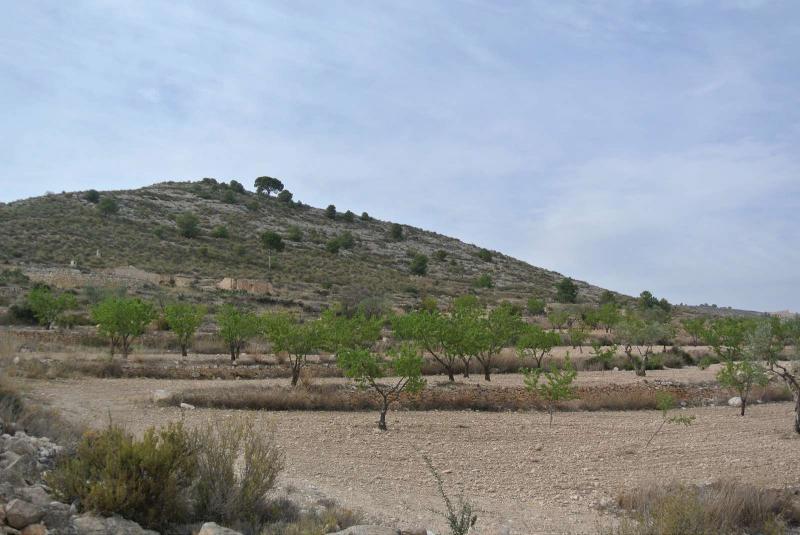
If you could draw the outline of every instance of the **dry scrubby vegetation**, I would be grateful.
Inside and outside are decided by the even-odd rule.
[[[68,266],[73,259],[81,270],[133,265],[157,273],[221,280],[225,276],[263,279],[265,273],[283,298],[296,305],[328,303],[352,296],[356,302],[367,296],[380,296],[391,304],[412,303],[419,295],[454,296],[470,291],[481,274],[491,278],[493,285],[481,291],[492,301],[520,294],[534,294],[543,298],[555,299],[554,285],[561,276],[491,251],[489,262],[481,249],[444,236],[405,225],[382,221],[365,214],[358,218],[350,211],[316,209],[293,200],[248,191],[241,187],[212,179],[191,183],[166,182],[137,190],[97,193],[98,203],[80,193],[56,194],[0,205],[0,262],[48,266]],[[284,249],[280,251],[263,245],[261,236],[270,231],[283,238]],[[578,282],[585,300],[596,299],[601,289]],[[100,209],[106,201],[114,210]]]
[[[659,535],[676,534],[731,535],[757,533],[767,535],[787,533],[788,527],[800,523],[800,502],[797,495],[789,491],[760,488],[733,480],[722,480],[707,486],[695,486],[679,484],[651,484],[624,492],[618,497],[617,505],[629,515],[615,527],[603,531],[608,535]]]
[[[338,384],[310,384],[297,388],[279,387],[264,387],[247,384],[224,388],[190,388],[174,394],[167,404],[178,405],[183,402],[199,407],[241,410],[315,410],[348,411],[379,410],[381,401],[366,390]],[[391,407],[404,410],[473,410],[494,412],[500,411],[547,410],[550,404],[547,398],[520,387],[484,387],[462,384],[454,385],[440,384],[415,392],[401,393]],[[670,386],[644,385],[612,385],[603,387],[574,387],[574,399],[555,400],[553,410],[570,411],[627,410],[658,410],[658,393],[663,392],[671,394],[684,402],[685,406],[700,406],[710,403],[724,404],[729,397],[725,392],[700,385]],[[791,395],[785,388],[775,387],[759,391],[756,397],[763,401],[791,401]]]
[[[111,421],[104,429],[88,430],[65,421],[55,410],[45,409],[33,403],[7,379],[0,382],[0,417],[7,432],[24,431],[31,435],[47,437],[66,447],[54,468],[45,475],[47,486],[64,502],[77,504],[80,510],[103,515],[120,515],[149,528],[171,533],[193,533],[200,522],[214,521],[249,534],[267,534],[322,535],[359,523],[361,516],[328,500],[323,500],[307,511],[288,499],[272,494],[276,480],[283,466],[283,454],[273,440],[274,432],[252,433],[252,420],[243,417],[218,422],[210,421],[191,429],[178,421],[160,429],[150,428],[139,439]]]

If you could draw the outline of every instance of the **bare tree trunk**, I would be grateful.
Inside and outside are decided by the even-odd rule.
[[[800,434],[800,391],[795,393],[795,420],[794,425],[796,433]]]
[[[187,347],[188,344],[184,343],[181,344],[181,349],[182,357],[186,357],[188,356]]]
[[[293,365],[292,368],[292,373],[291,386],[294,387],[297,385],[299,378],[300,370],[300,366],[298,365]]]
[[[448,366],[446,370],[448,375],[448,380],[452,382],[456,381],[455,380],[454,376],[454,372],[452,366]]]
[[[740,412],[740,416],[745,416],[745,412],[747,403],[747,397],[745,396],[741,396],[742,404],[741,402]]]
[[[386,414],[388,410],[388,398],[384,396],[383,401],[382,407],[380,411],[380,416],[378,426],[381,431],[387,431],[386,420]]]
[[[484,379],[487,381],[491,381],[490,372],[490,364],[491,363],[487,362],[486,363],[482,363],[483,365],[484,375]]]
[[[470,370],[469,371],[470,360],[462,358],[460,360],[462,361],[464,368],[463,373],[463,377],[465,378],[469,378]]]
[[[235,344],[231,343],[229,347],[230,351],[231,361],[231,363],[234,363],[236,359],[236,349]]]

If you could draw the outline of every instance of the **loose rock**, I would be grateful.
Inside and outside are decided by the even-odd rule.
[[[44,508],[19,499],[14,499],[5,507],[6,521],[12,528],[21,529],[29,525],[39,522],[44,516]]]
[[[201,528],[198,535],[241,535],[241,533],[236,531],[219,525],[213,522],[206,522]]]

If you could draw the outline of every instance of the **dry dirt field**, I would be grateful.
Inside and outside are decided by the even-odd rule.
[[[362,511],[369,520],[399,527],[428,527],[445,533],[443,519],[433,511],[441,506],[432,477],[428,474],[420,457],[429,455],[454,494],[462,491],[478,507],[480,534],[593,533],[614,518],[596,506],[609,501],[622,489],[640,482],[678,480],[695,484],[732,476],[760,485],[779,487],[800,482],[800,439],[791,432],[792,405],[788,402],[753,406],[744,419],[728,406],[685,410],[698,418],[690,428],[667,425],[646,451],[641,449],[659,422],[660,414],[653,411],[557,413],[554,427],[548,428],[544,413],[423,412],[389,412],[387,433],[376,431],[377,414],[368,412],[252,412],[255,433],[274,427],[287,456],[282,485],[304,495],[324,495],[349,508]],[[192,387],[228,387],[243,381],[186,381],[88,378],[50,381],[21,380],[35,398],[62,411],[68,418],[95,426],[105,425],[109,417],[135,431],[183,418],[191,424],[211,418],[228,418],[236,411],[188,410],[153,405],[150,398],[155,389],[179,390]],[[648,372],[648,379],[699,381],[713,378],[713,370],[688,369]],[[640,380],[631,372],[580,372],[579,382],[619,382]],[[494,384],[518,383],[520,376],[497,375]],[[248,384],[286,384],[286,380],[264,380]]]

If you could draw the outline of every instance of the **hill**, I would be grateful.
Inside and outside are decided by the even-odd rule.
[[[490,303],[505,299],[522,303],[533,295],[551,301],[556,297],[554,285],[564,277],[559,273],[539,268],[495,251],[485,252],[478,246],[403,224],[401,239],[392,234],[393,223],[359,215],[338,213],[334,219],[325,210],[256,193],[210,179],[197,182],[165,182],[135,190],[102,192],[94,200],[85,192],[51,194],[0,205],[0,263],[19,267],[34,280],[44,280],[63,287],[122,285],[135,288],[176,287],[202,295],[233,290],[247,298],[316,310],[335,301],[354,303],[367,299],[378,300],[391,307],[411,306],[425,295],[444,300],[473,291]],[[266,230],[282,235],[285,250],[268,254],[260,238]],[[580,302],[596,303],[604,289],[577,280]],[[184,213],[197,216],[198,236],[186,237],[176,224]],[[429,258],[425,276],[412,275],[409,264],[418,253]],[[477,280],[485,274],[492,286],[478,288]],[[104,216],[101,207],[111,205]]]

